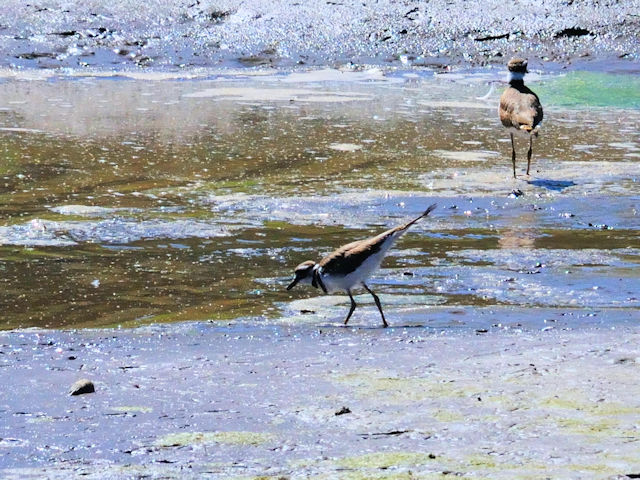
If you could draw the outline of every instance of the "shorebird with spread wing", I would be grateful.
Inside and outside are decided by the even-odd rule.
[[[352,294],[353,289],[361,286],[371,294],[381,315],[384,327],[388,326],[378,296],[369,288],[365,282],[379,267],[386,254],[398,238],[404,234],[411,226],[435,209],[436,203],[426,209],[420,216],[404,224],[388,230],[376,236],[344,245],[325,257],[320,262],[306,261],[296,267],[294,280],[287,286],[287,290],[292,289],[297,283],[308,284],[320,289],[325,293],[344,291],[348,294],[351,301],[351,307],[343,324],[347,324],[357,305]]]

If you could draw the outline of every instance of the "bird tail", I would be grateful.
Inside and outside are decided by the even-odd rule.
[[[537,137],[538,135],[539,128],[539,124],[534,127],[530,125],[520,125],[519,129],[533,136]]]
[[[430,205],[421,215],[414,219],[401,226],[397,227],[396,231],[403,231],[407,229],[414,224],[423,218],[429,215],[430,212],[434,210],[437,206],[437,204],[433,203],[435,204]]]

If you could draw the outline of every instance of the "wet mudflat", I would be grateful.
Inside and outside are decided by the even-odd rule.
[[[439,334],[415,328],[379,329],[238,324],[234,326],[191,323],[140,328],[128,331],[29,332],[0,334],[3,383],[12,389],[3,391],[0,434],[0,462],[3,478],[451,478],[612,478],[616,474],[638,473],[638,340],[637,327],[609,329],[484,334]],[[78,378],[92,378],[97,392],[70,398],[65,389]]]
[[[397,224],[438,201],[433,217],[415,227],[396,248],[373,283],[386,301],[401,308],[502,306],[558,308],[554,320],[581,318],[585,307],[600,309],[603,316],[626,317],[638,310],[638,174],[640,107],[637,76],[576,73],[533,81],[546,106],[545,132],[535,143],[532,176],[524,177],[526,142],[519,142],[519,180],[510,179],[509,138],[496,119],[497,88],[490,91],[487,82],[502,78],[498,72],[458,75],[323,71],[257,77],[227,76],[187,81],[89,78],[7,81],[0,83],[3,154],[0,191],[1,328],[131,326],[158,322],[247,318],[274,321],[298,320],[298,310],[315,310],[314,323],[339,317],[333,297],[307,300],[314,308],[301,308],[283,288],[297,262],[326,254],[337,246]],[[440,315],[420,315],[420,324],[442,321]],[[308,298],[301,290],[294,298]]]
[[[501,87],[489,88],[503,73],[492,70],[463,74],[322,70],[284,74],[210,76],[188,80],[77,77],[6,79],[0,83],[0,134],[3,160],[0,167],[0,323],[0,379],[7,387],[0,396],[0,462],[5,476],[117,478],[303,476],[359,478],[436,478],[457,473],[479,478],[550,477],[557,478],[600,478],[637,471],[637,322],[640,314],[639,231],[640,88],[637,76],[587,72],[530,77],[545,107],[545,125],[534,145],[532,176],[524,177],[526,143],[519,141],[518,180],[511,179],[510,142],[497,119],[496,107]],[[339,327],[349,306],[346,297],[285,290],[295,264],[413,217],[434,201],[440,207],[402,239],[370,283],[380,296],[392,328],[383,331],[372,301],[364,295],[348,329]],[[97,393],[71,398],[66,388],[83,376],[95,381]],[[51,330],[106,326],[102,330]]]

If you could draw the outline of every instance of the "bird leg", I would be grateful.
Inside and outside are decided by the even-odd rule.
[[[529,175],[530,165],[532,153],[532,140],[533,136],[531,135],[530,134],[529,143],[529,147],[527,155],[527,167],[526,174]]]
[[[346,325],[347,324],[357,305],[350,291],[348,289],[347,292],[351,301],[351,306],[347,316],[345,320],[344,321],[344,325]]]
[[[381,305],[380,301],[377,295],[364,283],[362,283],[363,287],[373,296],[374,300],[375,303],[381,315],[383,322],[383,324],[384,328],[388,327],[388,324],[385,318]]]
[[[510,132],[510,135],[512,147],[512,158],[513,170],[513,174],[514,180],[516,177],[516,154],[514,140],[514,136],[512,132]]]

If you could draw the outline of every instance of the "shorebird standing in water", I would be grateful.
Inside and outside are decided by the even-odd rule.
[[[310,260],[302,263],[296,267],[294,280],[287,287],[287,291],[299,283],[311,284],[314,288],[321,288],[325,294],[340,291],[346,291],[351,301],[351,307],[344,322],[346,326],[357,305],[352,294],[353,289],[361,286],[371,294],[381,315],[384,327],[388,327],[378,296],[367,286],[365,282],[373,272],[379,268],[382,261],[388,251],[399,237],[406,232],[408,228],[431,212],[437,205],[433,204],[426,209],[420,216],[404,224],[386,231],[374,237],[350,243],[339,248],[317,263]]]
[[[529,136],[529,147],[527,155],[527,167],[526,174],[529,175],[532,152],[532,138],[537,135],[543,116],[543,110],[537,95],[524,85],[524,75],[528,72],[526,59],[514,58],[508,62],[509,78],[509,86],[503,93],[500,99],[499,114],[502,124],[510,130],[512,150],[513,175],[516,179],[516,155],[514,141],[514,133],[520,133]]]

